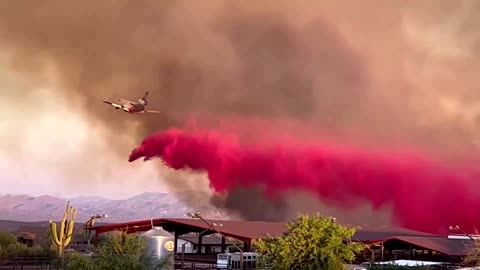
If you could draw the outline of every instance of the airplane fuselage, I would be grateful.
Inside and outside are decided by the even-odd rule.
[[[122,109],[126,112],[131,113],[140,113],[144,112],[145,108],[146,107],[142,104],[138,103],[127,103],[122,105]]]

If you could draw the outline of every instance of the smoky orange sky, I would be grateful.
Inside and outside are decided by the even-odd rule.
[[[1,140],[0,161],[2,193],[60,194],[67,195],[88,194],[115,197],[123,197],[149,190],[167,191],[199,189],[208,194],[208,183],[202,175],[173,172],[156,163],[127,163],[126,159],[130,151],[149,133],[178,123],[177,115],[185,116],[201,111],[221,116],[230,114],[270,118],[291,117],[332,133],[343,134],[352,130],[359,130],[375,143],[390,144],[406,143],[427,148],[448,157],[463,157],[477,152],[480,107],[479,72],[480,3],[474,0],[364,1],[281,1],[266,0],[261,2],[208,0],[200,1],[52,1],[0,1],[0,128]],[[130,115],[114,110],[101,103],[102,99],[126,98],[135,100],[141,97],[146,89],[150,90],[149,106],[166,112],[159,115]],[[302,196],[287,199],[283,207],[299,209],[306,205]]]

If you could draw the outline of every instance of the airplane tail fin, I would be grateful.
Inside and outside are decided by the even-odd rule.
[[[149,90],[148,92],[147,90],[142,98],[144,100],[146,100],[149,94]]]
[[[146,91],[144,95],[140,100],[144,105],[148,105],[148,101],[147,98],[149,94],[149,91]]]

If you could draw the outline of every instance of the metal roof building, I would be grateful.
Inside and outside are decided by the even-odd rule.
[[[280,235],[285,232],[287,222],[240,221],[224,220],[208,220],[205,222],[199,219],[179,218],[159,218],[125,223],[111,224],[93,227],[88,229],[94,230],[97,238],[99,234],[115,230],[122,230],[130,233],[147,231],[153,226],[161,226],[166,230],[173,233],[176,237],[194,232],[199,233],[197,243],[202,246],[202,237],[213,233],[219,232],[225,236],[237,239],[244,243],[243,248],[244,251],[250,251],[252,240],[259,238],[264,238],[268,235],[275,236]],[[422,256],[420,254],[429,255],[448,256],[452,257],[464,256],[468,247],[472,244],[472,240],[458,239],[450,239],[444,236],[427,233],[402,228],[382,227],[367,226],[359,228],[353,238],[353,240],[365,243],[371,247],[370,251],[381,252],[380,258],[396,258],[395,251],[402,248],[410,251],[408,257]],[[227,244],[222,236],[222,251],[224,251]],[[411,252],[419,253],[416,255]],[[200,249],[196,252],[200,253]]]
[[[209,230],[211,234],[215,232],[210,226],[200,220],[195,219],[177,218],[162,218],[158,219],[155,219],[105,225],[92,227],[88,229],[94,230],[97,234],[115,230],[124,230],[129,233],[149,230],[153,226],[161,226],[168,231],[174,231],[187,233],[190,232],[200,232],[205,230]],[[273,235],[281,235],[285,230],[286,222],[243,221],[219,220],[207,220],[211,224],[216,224],[215,228],[226,236],[245,241],[264,237],[268,234]]]
[[[251,250],[251,241],[258,238],[265,238],[268,234],[273,236],[282,234],[285,230],[285,222],[244,221],[218,220],[208,220],[208,224],[213,224],[214,228],[201,220],[196,219],[176,218],[162,218],[155,219],[105,225],[86,228],[95,231],[96,238],[98,239],[99,234],[111,231],[118,230],[126,231],[128,233],[141,232],[149,230],[152,226],[161,226],[166,230],[173,233],[176,237],[193,232],[200,233],[198,242],[201,246],[203,236],[218,232],[222,233],[225,237],[229,237],[237,239],[244,242],[244,250]],[[227,244],[222,236],[222,250],[225,250]]]

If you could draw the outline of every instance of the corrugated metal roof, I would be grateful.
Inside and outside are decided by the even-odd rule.
[[[229,236],[247,239],[251,239],[262,238],[267,236],[267,234],[274,235],[279,235],[285,232],[285,222],[274,222],[252,221],[242,221],[220,220],[208,220],[208,223],[212,224],[216,224],[215,228],[219,231],[227,236]],[[174,223],[205,229],[209,229],[210,227],[202,221],[197,219],[184,219],[175,218],[171,219],[164,219],[167,221]]]
[[[238,238],[251,239],[260,238],[264,237],[268,234],[273,236],[277,236],[285,232],[285,227],[288,222],[243,221],[221,220],[207,220],[207,223],[221,225],[214,227],[225,235]],[[158,219],[146,220],[98,226],[91,228],[103,233],[111,230],[128,228],[134,231],[148,230],[153,223],[156,226],[184,226],[197,228],[197,230],[202,230],[209,229],[209,226],[199,219],[183,218],[162,218]],[[372,226],[364,226],[358,229],[354,237],[355,241],[368,242],[381,241],[389,238],[403,236],[430,237],[439,237],[436,235],[402,228],[388,227],[382,226],[378,227]]]
[[[403,228],[394,227],[378,226],[364,226],[357,230],[354,236],[355,240],[363,242],[368,242],[381,241],[381,240],[399,236],[405,236],[428,237],[438,237],[439,235],[432,234]]]
[[[221,225],[214,227],[219,231],[227,236],[245,239],[253,239],[267,236],[267,234],[274,235],[281,235],[285,230],[286,222],[275,222],[253,221],[213,220],[207,220],[207,223]],[[96,226],[89,229],[96,230],[100,233],[118,229],[128,229],[131,231],[135,231],[148,230],[152,224],[155,226],[176,226],[174,225],[185,226],[195,228],[198,230],[212,229],[200,219],[174,218],[162,218],[160,219],[145,220],[123,223],[103,225],[104,226]]]
[[[467,255],[467,250],[473,246],[473,240],[455,239],[449,239],[446,237],[424,237],[404,236],[399,237],[395,237],[393,238],[404,242],[431,250],[436,251],[449,256],[463,256]]]

